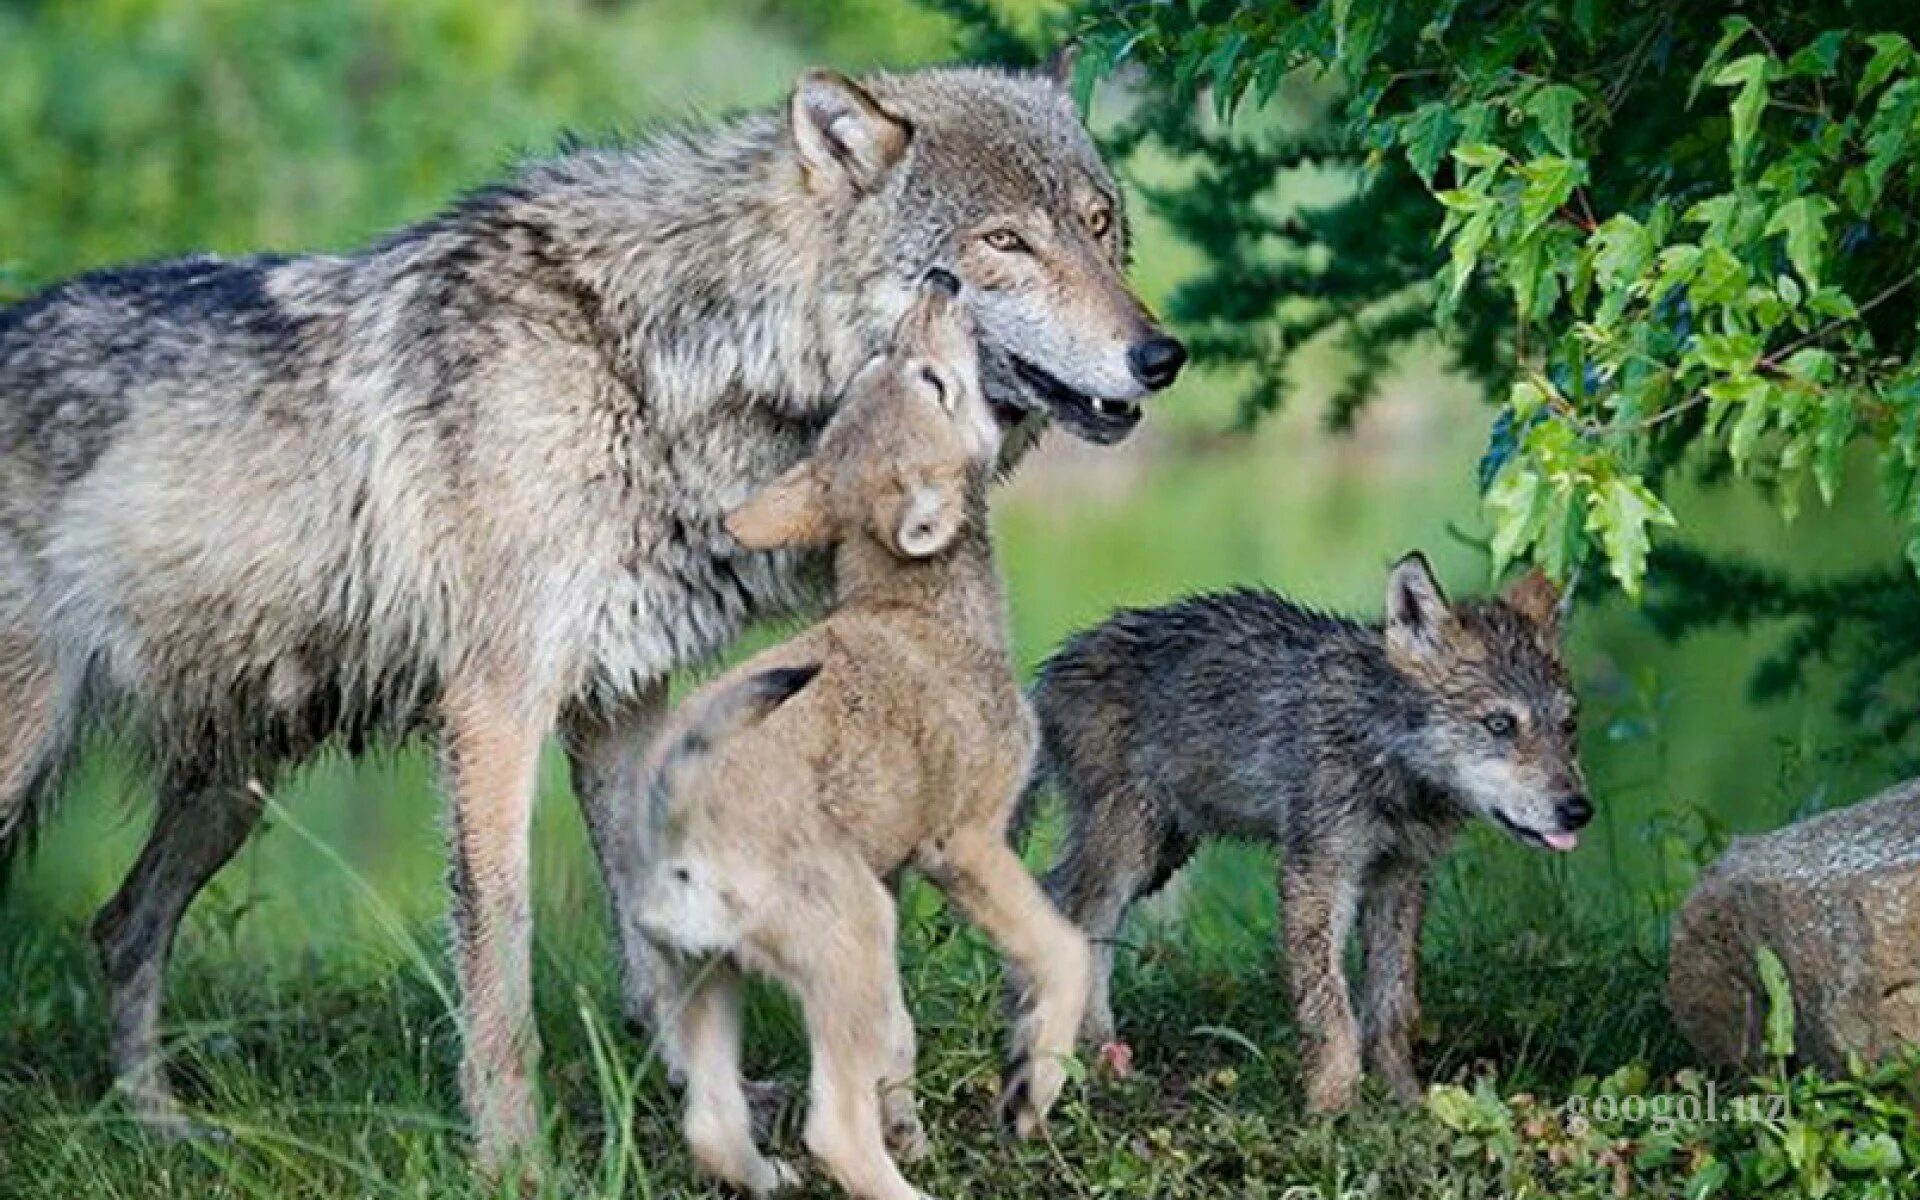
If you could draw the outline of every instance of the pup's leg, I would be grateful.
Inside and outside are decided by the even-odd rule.
[[[922,1160],[929,1150],[928,1139],[919,1115],[915,1091],[917,1064],[917,1033],[905,1000],[897,969],[892,973],[888,998],[888,1066],[880,1086],[880,1100],[887,1147],[897,1160],[909,1164]]]
[[[1412,1038],[1420,1018],[1417,984],[1419,946],[1425,891],[1425,868],[1415,864],[1396,864],[1382,869],[1366,888],[1361,901],[1361,928],[1365,954],[1365,976],[1362,1001],[1363,1043],[1369,1064],[1399,1100],[1417,1103],[1422,1091],[1413,1065]]]
[[[452,811],[452,871],[457,970],[461,988],[463,1039],[461,1073],[462,1098],[474,1131],[477,1161],[484,1174],[497,1174],[509,1161],[535,1148],[538,1120],[531,1077],[538,1049],[532,1016],[530,965],[531,923],[529,864],[531,817],[541,740],[554,719],[551,707],[533,700],[526,689],[500,684],[497,677],[458,679],[443,698],[444,754]]]
[[[164,780],[149,839],[117,894],[99,911],[92,928],[110,995],[112,1060],[117,1079],[138,1117],[162,1132],[178,1135],[192,1130],[165,1079],[158,1034],[165,972],[182,915],[203,885],[238,851],[259,819],[258,799],[239,788],[197,786],[181,780]]]
[[[1351,1105],[1361,1073],[1359,1040],[1344,968],[1344,948],[1352,928],[1357,894],[1357,870],[1335,852],[1290,850],[1281,873],[1287,960],[1297,1022],[1301,1038],[1308,1108],[1314,1112],[1332,1112]]]
[[[956,832],[947,842],[940,860],[929,864],[931,874],[962,910],[996,942],[1030,990],[1030,999],[1019,1006],[1025,1014],[1013,1031],[1001,1103],[1002,1117],[1022,1138],[1037,1132],[1065,1082],[1065,1059],[1070,1055],[1086,1004],[1092,958],[1085,936],[1060,915],[997,830],[973,828]]]
[[[811,1046],[810,1106],[805,1135],[808,1148],[842,1187],[859,1200],[921,1200],[887,1151],[880,1094],[898,1067],[894,1002],[899,986],[895,956],[896,917],[890,893],[851,853],[843,860],[818,864],[810,890],[819,900],[787,915],[779,934],[784,945],[776,957],[789,964],[790,980],[802,998]]]
[[[1089,998],[1080,1036],[1083,1044],[1114,1055],[1125,1054],[1117,1042],[1110,987],[1117,935],[1126,913],[1136,899],[1157,889],[1186,861],[1192,846],[1173,832],[1158,805],[1129,786],[1089,797],[1070,785],[1060,788],[1067,808],[1069,830],[1059,861],[1044,877],[1044,889],[1063,914],[1087,935],[1093,952]]]
[[[621,955],[623,1012],[637,1034],[649,1016],[647,973],[649,954],[645,937],[636,922],[645,831],[644,766],[655,733],[668,705],[665,680],[649,688],[615,714],[569,713],[563,720],[562,731],[574,788],[602,876]]]
[[[687,1076],[683,1128],[692,1154],[703,1169],[754,1197],[766,1197],[798,1183],[798,1177],[788,1165],[764,1156],[754,1142],[744,1080],[741,1073],[741,978],[731,965],[721,960],[681,963],[662,958],[654,968],[663,1002],[669,994],[680,1000],[676,1009],[661,1008],[663,1034],[669,1023]]]

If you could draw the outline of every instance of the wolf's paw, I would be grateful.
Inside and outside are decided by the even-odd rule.
[[[211,1144],[223,1144],[232,1141],[232,1135],[220,1127],[177,1113],[156,1116],[138,1114],[135,1118],[141,1128],[156,1137],[169,1142]]]
[[[148,1090],[128,1094],[127,1101],[132,1119],[145,1132],[164,1141],[178,1142],[224,1143],[232,1139],[224,1129],[191,1117],[170,1091]]]
[[[1040,1131],[1065,1082],[1065,1070],[1057,1058],[1050,1056],[1027,1056],[1010,1065],[999,1103],[999,1123],[1002,1131],[1024,1140],[1032,1137]]]

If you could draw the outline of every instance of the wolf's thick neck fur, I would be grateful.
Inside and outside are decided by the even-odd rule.
[[[738,391],[789,406],[797,417],[824,412],[864,360],[874,352],[907,298],[886,287],[878,254],[863,262],[832,225],[839,217],[812,204],[784,122],[774,113],[754,113],[697,136],[666,134],[638,149],[582,150],[532,168],[513,184],[480,196],[467,208],[483,240],[498,232],[501,267],[531,267],[546,285],[579,290],[603,335],[619,348],[617,368],[641,397],[663,391],[654,382],[663,374],[676,380],[667,399],[684,414]],[[522,230],[533,236],[523,245],[512,237]]]

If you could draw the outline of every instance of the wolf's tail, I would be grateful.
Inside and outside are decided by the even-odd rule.
[[[35,704],[24,711],[0,712],[0,895],[5,892],[14,867],[32,851],[37,834],[59,795],[80,738],[74,698],[49,686],[45,695],[31,697]]]
[[[688,772],[710,753],[715,745],[735,733],[758,722],[809,684],[822,669],[819,663],[761,671],[705,701],[705,706],[664,754],[648,791],[650,811],[656,822],[664,817]]]

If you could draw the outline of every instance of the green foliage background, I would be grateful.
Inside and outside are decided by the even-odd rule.
[[[1203,327],[1203,358],[1255,369],[1242,409],[1250,419],[1277,407],[1299,350],[1335,330],[1353,363],[1330,413],[1340,423],[1366,401],[1397,347],[1435,334],[1502,406],[1480,469],[1494,565],[1529,556],[1564,580],[1592,565],[1632,598],[1646,585],[1655,534],[1686,525],[1654,562],[1655,614],[1670,632],[1750,618],[1757,604],[1802,623],[1754,684],[1763,697],[1797,684],[1810,660],[1837,661],[1849,671],[1843,713],[1880,739],[1903,739],[1916,711],[1915,572],[1920,571],[1920,344],[1915,192],[1920,180],[1920,18],[1909,3],[1654,3],[1632,0],[1413,3],[1349,0],[1299,5],[1129,0],[1081,6],[1070,25],[1084,40],[1083,87],[1119,68],[1144,68],[1150,96],[1114,140],[1122,148],[1154,143],[1194,164],[1194,176],[1157,198],[1173,224],[1205,252],[1210,268],[1174,296],[1174,311]],[[1817,585],[1708,552],[1717,531],[1684,521],[1669,503],[1691,481],[1749,480],[1792,527],[1810,493],[1831,506],[1854,457],[1874,460],[1881,502],[1906,558]],[[1283,213],[1273,203],[1302,169],[1349,171],[1355,188],[1330,204]],[[1268,113],[1304,85],[1327,92],[1325,110],[1302,128],[1276,127]]]

